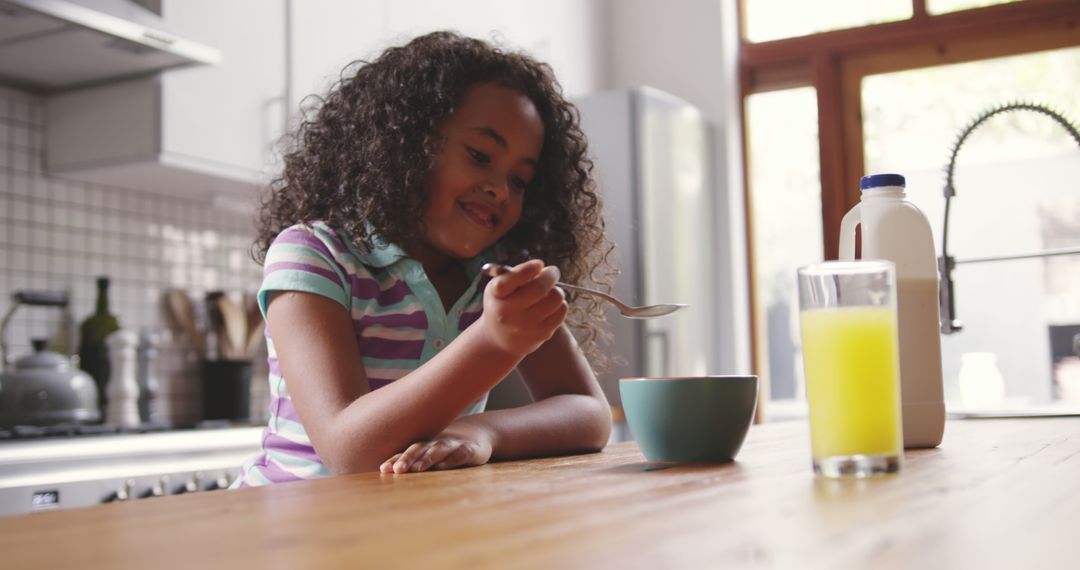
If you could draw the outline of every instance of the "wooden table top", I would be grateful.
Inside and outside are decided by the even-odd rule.
[[[646,463],[634,443],[615,444],[598,454],[502,463],[447,472],[396,475],[367,474],[249,489],[167,497],[0,519],[0,567],[6,568],[316,568],[907,568],[1080,568],[1080,418],[950,421],[941,448],[908,452],[900,475],[866,480],[824,480],[813,477],[805,422],[754,425],[736,462],[722,465],[671,465]]]

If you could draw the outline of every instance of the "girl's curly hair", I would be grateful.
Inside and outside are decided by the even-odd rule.
[[[326,222],[361,250],[370,250],[374,233],[391,243],[406,244],[419,237],[425,202],[425,179],[442,144],[439,127],[455,110],[469,86],[490,82],[517,90],[531,99],[543,122],[544,138],[537,171],[525,197],[521,219],[499,242],[505,252],[528,251],[528,255],[558,267],[567,283],[592,285],[608,291],[614,273],[607,259],[613,247],[606,234],[585,137],[580,128],[578,110],[565,99],[550,67],[522,53],[508,52],[477,39],[446,31],[419,36],[403,46],[389,48],[372,62],[359,61],[348,65],[327,96],[307,111],[292,139],[281,176],[273,182],[257,219],[256,261],[263,263],[268,247],[280,231],[296,223]],[[568,321],[595,369],[608,364],[597,341],[611,339],[604,326],[604,308],[588,297],[572,298]]]

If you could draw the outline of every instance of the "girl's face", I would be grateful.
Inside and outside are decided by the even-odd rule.
[[[495,243],[514,226],[520,217],[526,190],[535,175],[543,140],[543,126],[537,110],[529,98],[515,90],[490,83],[481,83],[468,88],[456,111],[446,119],[440,130],[444,142],[426,182],[427,205],[423,214],[424,242],[412,255],[423,263],[471,258]]]

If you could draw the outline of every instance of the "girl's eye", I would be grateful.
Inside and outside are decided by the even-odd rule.
[[[490,163],[490,157],[487,155],[471,147],[466,146],[466,148],[469,155],[477,162],[485,165]]]
[[[510,181],[512,186],[520,190],[524,190],[527,189],[529,183],[522,179],[518,177],[511,177]]]

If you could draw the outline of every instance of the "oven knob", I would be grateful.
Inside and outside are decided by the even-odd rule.
[[[169,481],[169,476],[162,476],[157,484],[155,484],[149,489],[139,496],[140,498],[159,497],[165,495],[165,491],[168,487]]]
[[[221,476],[207,485],[206,490],[210,491],[215,490],[226,489],[229,487],[230,483],[226,476]]]
[[[126,501],[132,499],[134,495],[135,483],[134,479],[127,479],[117,491],[107,497],[104,502],[117,502]]]
[[[176,489],[175,494],[191,493],[199,491],[201,487],[201,481],[203,477],[202,472],[197,472],[192,475],[192,477],[181,486]]]

